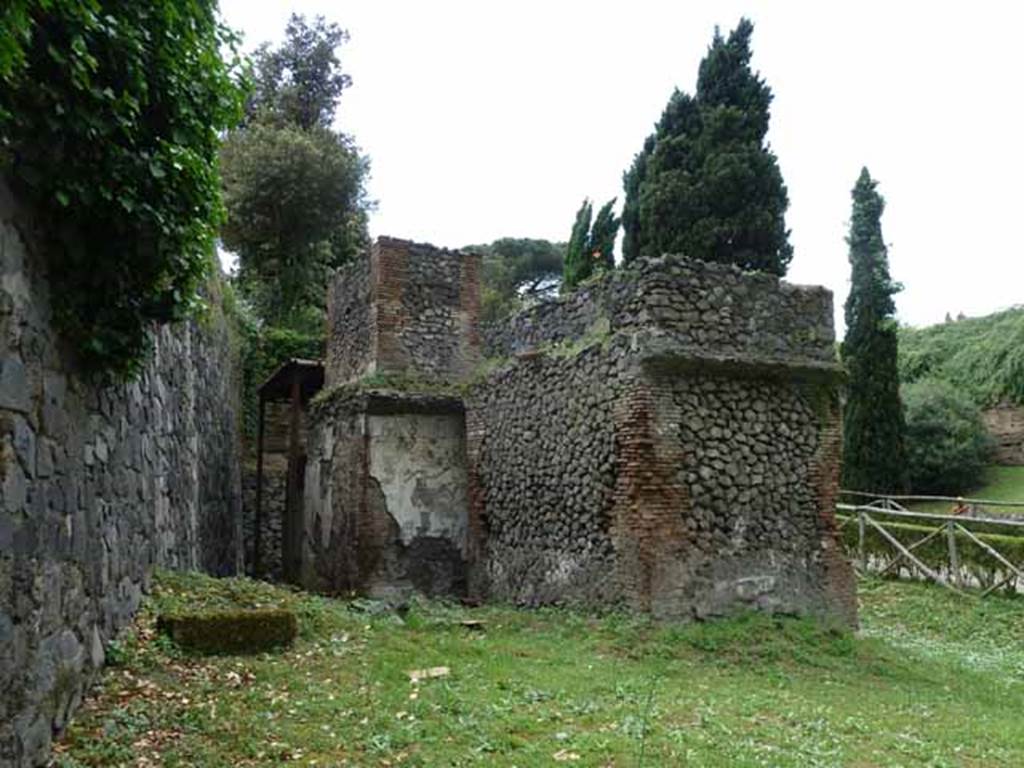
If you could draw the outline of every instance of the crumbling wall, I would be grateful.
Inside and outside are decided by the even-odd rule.
[[[624,387],[615,359],[594,345],[573,356],[536,356],[506,365],[472,390],[467,400],[467,428],[471,486],[471,525],[477,547],[484,547],[487,557],[477,563],[474,592],[530,605],[553,602],[565,598],[588,602],[613,599],[619,592],[615,579],[611,525],[616,473],[614,409]]]
[[[446,397],[357,391],[335,394],[313,408],[304,497],[303,585],[329,594],[356,591],[380,596],[415,589],[426,594],[448,595],[465,593],[468,508],[464,420],[460,402]]]
[[[382,236],[359,258],[336,275],[329,290],[328,357],[325,372],[325,387],[334,387],[373,373],[402,375],[422,379],[456,381],[469,374],[479,361],[479,340],[478,336],[480,256]]]
[[[375,342],[376,313],[374,283],[372,272],[373,255],[367,254],[358,258],[336,272],[328,287],[327,294],[327,366],[325,370],[325,383],[330,386],[347,382],[373,372],[375,368],[373,357]]]
[[[473,572],[476,589],[496,597],[529,603],[576,601],[608,605],[621,604],[667,617],[701,617],[728,613],[745,605],[771,611],[830,614],[855,622],[852,573],[835,540],[834,507],[839,465],[838,367],[833,360],[830,294],[820,289],[801,289],[732,268],[668,258],[642,262],[587,287],[588,299],[574,295],[514,318],[490,346],[517,353],[510,359],[492,361],[489,373],[475,382],[466,399],[472,529],[479,539]]]
[[[64,727],[105,656],[104,646],[133,616],[154,566],[232,573],[240,566],[240,482],[236,368],[228,326],[211,295],[212,315],[203,322],[162,329],[155,334],[153,358],[133,382],[102,386],[78,373],[74,354],[55,333],[44,258],[31,241],[29,218],[0,186],[0,693],[0,766],[34,765],[44,759],[54,733]]]
[[[591,334],[641,331],[655,332],[671,343],[678,354],[735,359],[835,363],[835,337],[831,318],[832,294],[824,288],[789,285],[768,274],[744,272],[733,266],[707,263],[676,256],[667,256],[656,259],[645,259],[612,272],[597,280],[553,301],[539,303],[504,321],[483,328],[483,350],[488,358],[503,357],[559,343],[577,341]]]

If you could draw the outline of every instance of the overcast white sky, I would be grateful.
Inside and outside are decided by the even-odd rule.
[[[787,219],[795,254],[787,280],[825,285],[834,291],[838,319],[847,289],[849,268],[844,240],[850,209],[849,193],[863,164],[869,167],[888,203],[883,223],[894,278],[906,286],[897,299],[900,320],[916,326],[941,321],[945,313],[983,314],[1024,301],[1021,223],[1024,219],[1024,82],[1020,40],[1024,3],[1006,2],[825,2],[709,0],[663,2],[387,0],[292,0],[220,0],[226,22],[244,33],[247,50],[266,40],[279,41],[289,13],[322,14],[349,30],[352,39],[341,51],[342,67],[354,80],[341,102],[337,127],[354,135],[372,161],[371,195],[380,202],[370,232],[454,247],[510,236],[566,240],[576,211],[585,195],[600,203],[621,193],[621,175],[658,117],[675,85],[690,92],[716,23],[726,32],[745,14],[754,21],[754,64],[775,92],[769,140],[780,161],[791,203]]]

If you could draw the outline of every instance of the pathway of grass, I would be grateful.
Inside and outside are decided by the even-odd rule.
[[[416,604],[405,618],[357,612],[343,602],[289,592],[248,581],[163,574],[135,630],[114,651],[114,666],[61,745],[56,766],[345,766],[728,766],[1024,766],[1024,602],[1017,600],[968,601],[924,585],[870,581],[861,590],[863,632],[857,637],[807,621],[748,617],[702,625],[666,626],[623,616],[592,618],[561,610],[523,611],[495,606],[471,610],[433,603]],[[301,640],[288,652],[250,657],[189,658],[153,632],[153,612],[172,606],[205,604],[290,605],[300,613]],[[409,670],[447,665],[451,675],[412,685]],[[471,617],[484,622],[485,631],[466,630],[458,621]]]

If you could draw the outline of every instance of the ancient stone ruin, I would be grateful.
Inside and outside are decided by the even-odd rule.
[[[382,237],[364,257],[339,272],[331,289],[325,386],[308,413],[300,581],[315,590],[386,595],[414,588],[429,593],[503,599],[531,605],[560,602],[629,607],[661,617],[702,618],[748,608],[856,619],[853,577],[837,543],[834,515],[840,459],[841,433],[831,296],[825,289],[791,286],[773,277],[669,256],[632,264],[552,302],[538,304],[494,328],[478,327],[480,257]]]
[[[268,571],[328,593],[425,594],[501,599],[531,605],[557,602],[629,607],[665,617],[705,617],[746,607],[856,619],[852,575],[837,546],[834,520],[840,441],[830,295],[822,289],[790,287],[774,278],[670,257],[631,266],[489,329],[478,326],[480,263],[476,256],[385,238],[337,276],[330,292],[328,358],[323,371],[314,361],[291,361],[263,387],[269,421],[287,431],[268,440],[267,482],[243,495],[237,349],[214,292],[208,319],[158,331],[153,357],[136,381],[106,384],[86,376],[54,327],[46,257],[32,219],[0,183],[0,691],[0,767],[39,764],[104,661],[106,646],[133,617],[155,566],[235,574],[260,551]],[[242,513],[243,496],[266,497],[262,520]]]

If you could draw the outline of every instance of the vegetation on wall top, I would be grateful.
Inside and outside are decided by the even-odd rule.
[[[148,349],[150,325],[186,318],[200,303],[198,290],[214,262],[214,242],[222,216],[217,165],[219,134],[241,117],[244,95],[239,59],[224,60],[222,51],[234,51],[235,36],[217,20],[215,0],[12,0],[0,16],[0,164],[18,194],[34,207],[47,234],[56,321],[90,368],[125,376],[138,370]]]

